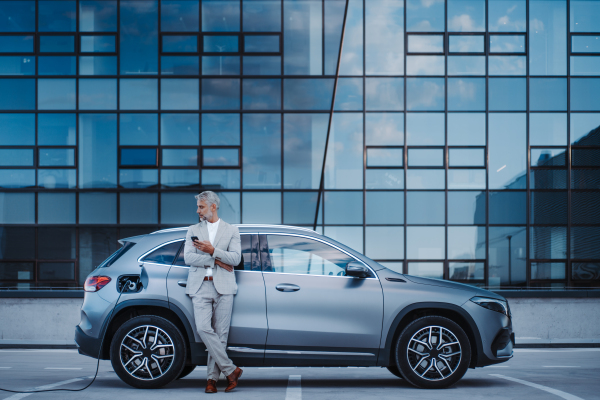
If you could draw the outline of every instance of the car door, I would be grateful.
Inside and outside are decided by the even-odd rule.
[[[238,287],[238,291],[234,298],[234,302],[228,344],[228,354],[234,362],[243,365],[262,365],[267,332],[266,305],[264,285],[258,254],[258,235],[241,234],[242,259],[239,265],[235,267],[236,280]],[[178,256],[170,270],[167,279],[167,286],[169,302],[179,308],[185,315],[189,321],[194,331],[196,343],[201,345],[198,350],[204,355],[205,348],[196,330],[192,300],[185,292],[189,268],[185,263],[182,246]],[[205,362],[205,357],[201,357],[197,362]]]
[[[269,234],[260,236],[261,254],[266,293],[269,330],[265,354],[265,365],[375,365],[379,348],[383,314],[383,298],[381,285],[375,273],[371,270],[371,277],[362,279],[345,276],[345,267],[349,261],[358,261],[346,252],[323,240],[299,234]]]

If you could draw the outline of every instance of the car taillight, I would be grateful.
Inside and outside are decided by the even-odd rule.
[[[106,276],[93,276],[87,278],[84,285],[84,290],[87,292],[94,292],[98,291],[108,284],[111,280],[111,278]]]

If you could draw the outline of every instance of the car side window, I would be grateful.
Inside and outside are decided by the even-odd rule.
[[[254,235],[242,234],[240,237],[241,241],[242,257],[240,263],[233,269],[238,270],[252,270],[251,243],[251,237]],[[186,266],[184,258],[184,247],[182,247],[176,260],[174,265],[179,266]]]
[[[182,247],[183,241],[178,241],[162,246],[146,256],[141,260],[149,263],[154,263],[167,265],[171,265],[175,259],[180,248]]]
[[[345,276],[345,268],[348,263],[355,260],[351,257],[333,247],[318,241],[301,237],[278,235],[267,235],[268,247],[268,253],[270,260],[271,268],[266,270],[272,272],[317,275],[338,276]]]

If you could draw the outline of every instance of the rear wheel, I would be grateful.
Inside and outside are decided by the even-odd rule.
[[[178,328],[168,320],[157,316],[139,316],[126,321],[116,332],[111,342],[110,355],[112,366],[117,375],[126,383],[137,388],[159,388],[171,382],[181,375],[185,363],[186,353],[186,345],[182,335]]]
[[[435,316],[427,316],[415,320],[404,329],[397,340],[395,353],[397,366],[401,374],[407,381],[415,386],[428,389],[445,388],[455,383],[462,378],[466,372],[470,363],[471,351],[469,340],[463,329],[453,321],[447,318]]]

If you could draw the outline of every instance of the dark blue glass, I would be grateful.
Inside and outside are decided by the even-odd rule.
[[[76,75],[76,57],[72,56],[38,56],[38,75]]]
[[[244,51],[248,53],[275,53],[280,52],[280,47],[279,36],[271,35],[252,35],[248,36],[245,36],[244,43]]]
[[[444,78],[407,78],[407,90],[406,94],[407,100],[407,110],[444,110],[445,94],[445,87]]]
[[[202,56],[202,75],[240,75],[240,56]]]
[[[45,0],[38,2],[38,30],[41,32],[75,32],[76,28],[76,0]]]
[[[75,166],[75,149],[61,149],[53,148],[51,149],[45,148],[39,150],[38,162],[39,166]]]
[[[199,75],[199,56],[161,56],[161,75]]]
[[[117,114],[79,114],[79,151],[78,156],[79,188],[113,188],[117,186]]]
[[[406,123],[407,137],[406,141],[408,145],[421,145],[425,146],[440,145],[444,146],[445,137],[444,133],[445,129],[445,119],[443,113],[408,113]]]
[[[366,213],[366,224],[384,224],[388,225],[395,224],[404,224],[404,192],[394,191],[385,191],[381,192],[369,191],[366,194],[366,205],[365,209]]]
[[[220,114],[202,114],[202,146],[208,146],[220,145],[239,146],[240,144],[240,114],[218,113]]]
[[[61,53],[66,52],[71,53],[75,51],[75,36],[40,36],[39,40],[40,44],[40,52],[44,52]]]
[[[363,78],[339,78],[338,83],[334,110],[345,110],[358,111],[363,109]]]
[[[582,78],[575,78],[570,81],[570,103],[572,111],[600,111],[600,96],[598,96],[600,89],[600,78],[590,78],[586,79]]]
[[[367,167],[403,167],[403,148],[367,148]]]
[[[486,118],[485,113],[447,113],[447,127],[448,145],[469,146],[484,146],[486,143]]]
[[[120,224],[154,224],[158,223],[158,193],[121,193],[119,206],[120,212]]]
[[[74,224],[76,221],[76,193],[46,193],[38,193],[38,223],[43,224]]]
[[[600,224],[600,213],[598,209],[595,205],[598,204],[600,194],[596,191],[591,191],[579,192],[571,192],[572,202],[571,208],[572,218],[572,223],[577,224]],[[551,209],[555,207],[562,212],[567,204],[566,199],[566,192],[560,192],[562,196],[556,196],[556,198],[551,198],[551,203],[553,207],[550,207],[546,210],[551,212]],[[566,224],[566,215],[557,222]],[[564,199],[564,203],[559,203],[557,202]],[[556,193],[550,192],[552,196]],[[560,216],[563,217],[561,212]]]
[[[448,110],[455,111],[485,111],[485,78],[448,78]]]
[[[281,189],[281,114],[243,114],[243,187],[247,189]]]
[[[327,191],[324,196],[325,218],[325,224],[363,224],[363,193],[356,191]]]
[[[33,36],[0,36],[0,52],[7,53],[34,53],[34,43]]]
[[[83,52],[97,53],[114,52],[116,51],[115,36],[104,36],[80,36],[80,51]]]
[[[34,166],[33,157],[34,159],[33,149],[0,149],[0,166]]]
[[[243,28],[245,32],[281,32],[281,1],[265,0],[245,0],[243,3]]]
[[[71,189],[76,188],[76,169],[38,169],[38,187],[49,189]]]
[[[567,224],[567,191],[554,192],[532,191],[530,201],[530,222],[533,224]],[[582,192],[587,198],[580,196],[581,192],[573,192],[572,197],[573,204],[572,209],[574,212],[573,217],[588,203],[584,200],[594,200],[596,196],[586,196],[588,192]],[[573,218],[573,223],[599,223],[593,219]],[[531,257],[534,258],[548,258],[546,257]],[[566,253],[564,256],[558,258],[566,258]]]
[[[530,101],[530,111],[566,111],[567,105],[567,78],[530,78],[530,91],[529,95]]]
[[[161,145],[199,146],[199,114],[161,114]]]
[[[120,155],[120,166],[157,166],[157,152],[156,148],[133,149],[129,148],[122,148]]]
[[[25,56],[27,57],[19,56],[0,56],[0,75],[35,75],[35,57]]]
[[[460,224],[462,225],[485,224],[486,218],[486,196],[485,192],[471,191],[448,191],[448,224]]]
[[[489,90],[488,94],[489,106],[489,110],[498,111],[526,111],[526,78],[489,78]]]
[[[199,186],[199,169],[161,169],[161,187],[165,188],[174,187],[184,187]]]
[[[202,110],[232,110],[240,108],[240,79],[202,79]]]
[[[76,145],[76,114],[54,114],[40,113],[38,116],[38,145],[49,145],[47,146],[64,145],[72,146]]]
[[[79,79],[79,110],[112,110],[116,109],[117,97],[117,84],[116,79]]]
[[[571,259],[596,259],[600,258],[600,247],[596,244],[600,243],[600,229],[595,226],[589,226],[585,227],[572,227],[570,233],[571,237],[570,244],[570,251]],[[589,279],[589,270],[592,269],[593,271],[597,269],[597,263],[590,265],[588,265],[577,263],[578,265],[573,273],[578,275],[580,279]]]
[[[198,166],[198,153],[197,149],[163,149],[162,152],[162,162],[161,160],[163,166]]]
[[[365,139],[367,146],[385,146],[389,145],[396,146],[400,146],[404,144],[404,113],[367,113],[365,122],[366,126]]]
[[[35,79],[0,79],[0,110],[35,110]]]
[[[198,51],[198,40],[197,36],[162,36],[162,52],[165,53],[172,52],[176,53],[185,52],[189,52],[194,53]]]
[[[120,42],[119,46],[120,54],[120,74],[158,74],[158,1],[122,0],[120,3]]]
[[[117,0],[80,0],[79,28],[80,32],[117,32]]]
[[[203,43],[204,43],[203,50],[206,53],[210,52],[229,53],[235,53],[239,51],[239,36],[204,36]]]
[[[161,31],[166,32],[195,32],[199,31],[199,0],[161,0]]]
[[[202,32],[234,32],[240,30],[240,0],[202,0]]]
[[[488,243],[489,249],[489,265],[494,265],[495,267],[489,269],[489,286],[495,287],[504,286],[514,286],[526,284],[526,258],[522,255],[526,254],[526,227],[490,227]]]
[[[243,56],[243,70],[244,75],[281,75],[281,56]]]
[[[158,114],[137,114],[127,114],[123,113],[120,115],[119,128],[120,126],[119,144],[123,146],[139,145],[144,146],[158,145]]]
[[[156,187],[158,184],[158,169],[119,169],[119,186],[124,188],[139,189],[151,187]],[[124,223],[123,215],[121,217],[121,223]],[[123,194],[121,194],[121,199],[123,198]]]
[[[158,79],[120,79],[120,101],[119,105],[121,110],[156,110],[158,107]]]
[[[216,149],[205,148],[203,151],[203,167],[220,166],[233,166],[231,167],[239,166],[239,149],[223,149],[225,148]]]
[[[497,192],[490,192],[489,197],[489,224],[525,224],[527,219],[526,216],[526,207],[527,199],[526,192],[522,191],[501,191]]]
[[[188,193],[174,193],[161,193],[161,206],[160,208],[161,222],[169,224],[184,224],[196,215],[189,207],[190,198]]]
[[[284,110],[330,110],[331,106],[334,81],[333,79],[284,79]]]
[[[6,170],[0,170],[0,187],[5,188],[18,188],[35,187],[35,169],[28,169],[24,170],[14,169],[8,169]],[[30,221],[23,217],[25,223],[34,223],[35,221],[33,216]],[[19,220],[19,216],[13,216],[10,220]],[[34,195],[35,194],[31,193],[32,201],[35,202]]]
[[[161,110],[199,110],[199,79],[161,79]]]
[[[115,193],[89,192],[79,194],[79,223],[86,224],[117,224],[117,194]]]
[[[317,192],[284,192],[283,197],[283,210],[284,208],[283,221],[284,224],[306,225],[311,225],[314,223],[318,194]]]
[[[295,23],[286,23],[283,28],[284,74],[289,75],[322,75],[323,71],[323,43],[322,39],[323,21],[322,9],[323,5],[320,1],[308,0],[310,1],[293,1],[285,0],[283,21],[288,21],[292,20]],[[339,41],[336,52],[336,58],[339,51]],[[341,24],[338,33],[341,32]]]
[[[117,56],[79,56],[79,75],[117,75]]]
[[[202,187],[210,190],[227,189],[240,189],[240,176],[241,174],[239,169],[208,169],[204,168],[202,171]]]
[[[0,19],[0,32],[35,32],[35,1],[18,0],[14,1],[8,0],[0,1],[0,15],[3,15]]]

